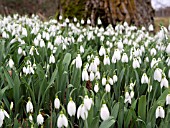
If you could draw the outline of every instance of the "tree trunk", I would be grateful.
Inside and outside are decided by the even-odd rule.
[[[64,16],[71,18],[76,17],[79,19],[84,18],[86,19],[89,18],[91,19],[92,25],[95,25],[99,16],[104,26],[106,26],[109,24],[116,25],[117,22],[123,22],[125,21],[129,23],[129,24],[133,24],[137,26],[143,26],[148,27],[148,25],[153,24],[154,24],[154,11],[151,5],[151,0],[104,0],[67,0],[67,2],[64,1],[66,0],[60,0],[63,2],[61,2]]]

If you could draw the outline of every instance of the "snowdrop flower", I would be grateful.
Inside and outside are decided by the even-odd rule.
[[[50,55],[49,63],[52,64],[50,63],[55,63],[55,58],[53,54]]]
[[[113,79],[109,77],[108,82],[111,84],[109,85],[113,85]]]
[[[95,74],[95,77],[98,81],[100,78],[100,72],[98,70]]]
[[[91,24],[91,22],[89,18],[87,21],[87,24]]]
[[[151,62],[151,66],[150,64],[151,68],[158,65],[158,62],[154,57]]]
[[[80,49],[80,53],[84,53],[84,48],[81,44]]]
[[[121,61],[123,62],[121,63],[128,63],[128,57],[126,53],[123,53]]]
[[[112,57],[112,63],[115,63],[115,61],[119,61],[121,58],[121,54],[119,49],[116,49],[114,52],[113,56]]]
[[[57,123],[57,127],[60,128],[65,127],[63,126],[68,127],[68,120],[64,114],[62,113],[64,112],[61,112],[58,118]]]
[[[102,46],[101,46],[99,51],[99,55],[102,56],[106,54],[105,48]]]
[[[99,87],[98,83],[95,83],[94,90],[96,93],[99,91]]]
[[[106,104],[102,104],[102,106],[100,110],[100,116],[103,121],[107,120],[110,116],[110,113],[108,108]]]
[[[170,95],[169,93],[166,97],[166,105],[169,105],[170,103]]]
[[[58,97],[57,95],[54,101],[54,107],[57,109],[61,108],[60,107],[60,99],[59,101]]]
[[[155,56],[156,54],[157,53],[155,48],[152,48],[150,52],[151,56]]]
[[[141,81],[142,84],[148,84],[149,80],[146,73],[145,72],[142,76]]]
[[[39,115],[37,117],[37,123],[38,125],[42,125],[44,121],[44,118],[40,112]]]
[[[88,73],[86,69],[83,69],[82,74],[82,81],[88,81],[89,79]]]
[[[147,91],[150,92],[152,91],[152,85],[149,85]]]
[[[67,111],[70,116],[75,116],[76,110],[76,105],[74,101],[73,101],[71,97],[70,100],[67,106]]]
[[[126,91],[125,95],[125,99],[124,103],[128,102],[129,103],[131,104],[131,97],[128,91],[127,93]]]
[[[165,112],[163,108],[164,107],[158,106],[156,110],[156,118],[161,117],[159,118],[164,118],[165,116]]]
[[[113,83],[115,83],[119,80],[118,79],[117,75],[113,75]]]
[[[109,84],[106,84],[105,89],[106,92],[110,92],[111,88]]]
[[[164,87],[168,88],[169,86],[168,79],[167,81],[166,77],[163,77],[160,84],[161,88],[164,86]]]
[[[161,82],[162,76],[162,70],[160,68],[156,68],[156,70],[154,72],[154,80],[158,80],[156,81]]]
[[[93,61],[90,65],[91,71],[96,72],[97,72],[97,64]]]
[[[168,72],[168,76],[170,79],[170,68]]]
[[[14,64],[13,60],[10,58],[8,64],[10,68],[13,68]]]
[[[106,85],[106,81],[107,81],[105,77],[103,77],[102,80],[102,84],[103,86]]]
[[[118,48],[121,52],[123,48],[123,44],[122,41],[119,41],[117,45]]]
[[[95,56],[94,61],[94,63],[98,66],[100,63],[99,57],[97,56]]]
[[[110,65],[110,60],[108,55],[105,55],[104,58],[103,62],[105,66],[106,65]]]
[[[84,105],[85,109],[90,110],[93,103],[92,99],[87,96],[89,95],[85,95],[84,99],[83,102],[84,100]]]
[[[170,42],[166,48],[166,53],[169,54],[170,54]]]
[[[100,19],[101,18],[98,18],[97,23],[99,25],[103,24],[102,23]]]
[[[90,81],[93,81],[95,77],[93,72],[91,70],[90,75]]]
[[[33,118],[31,114],[29,114],[29,121],[32,122],[33,122]]]
[[[83,120],[87,119],[88,115],[88,111],[85,107],[84,104],[81,104],[78,109],[77,112],[77,117],[79,120],[80,116]]]
[[[29,99],[26,105],[26,109],[27,113],[33,113],[33,105],[31,101],[30,97],[27,99]]]
[[[22,48],[20,46],[18,49],[18,54],[22,54]]]
[[[154,31],[154,28],[152,24],[150,24],[148,30],[150,31]]]
[[[140,68],[140,64],[138,60],[135,58],[133,60],[133,67],[134,69],[139,68]]]
[[[45,47],[45,43],[43,39],[41,39],[40,41],[40,45],[41,49],[43,47]]]
[[[82,60],[80,54],[78,54],[76,58],[76,68],[81,68],[82,66]]]
[[[130,93],[130,97],[133,98],[134,97],[134,93],[133,89]]]

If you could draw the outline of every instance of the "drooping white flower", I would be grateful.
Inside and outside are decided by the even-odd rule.
[[[115,83],[119,80],[118,79],[117,75],[113,75],[113,83]]]
[[[26,105],[26,109],[27,113],[33,113],[33,105],[30,99],[29,100]]]
[[[106,81],[107,81],[105,77],[103,77],[102,80],[102,85],[106,85]]]
[[[29,121],[32,122],[33,122],[33,118],[31,114],[29,116]]]
[[[90,74],[90,81],[93,81],[95,77],[94,73],[91,71]]]
[[[123,53],[121,61],[123,62],[121,63],[128,63],[128,57],[126,53]]]
[[[5,117],[3,110],[4,109],[0,109],[0,121],[3,121]]]
[[[151,56],[155,56],[156,54],[157,53],[155,48],[152,48],[150,52]]]
[[[14,64],[13,60],[10,58],[8,64],[10,68],[13,68]]]
[[[52,64],[50,63],[55,63],[55,58],[53,54],[50,55],[49,63]]]
[[[22,54],[22,50],[23,51],[21,47],[19,47],[18,50],[18,54]]]
[[[116,49],[114,52],[113,56],[112,57],[112,63],[116,63],[117,60],[118,62],[121,58],[121,54],[119,49]]]
[[[104,47],[102,46],[101,46],[99,51],[99,55],[102,56],[106,54],[106,51]]]
[[[73,98],[71,98],[67,106],[67,111],[70,116],[75,116],[76,110],[76,105],[74,101],[71,99]]]
[[[87,96],[89,95],[85,95],[84,99],[83,102],[84,100],[84,105],[85,109],[90,110],[93,103],[92,99]]]
[[[87,119],[88,115],[88,111],[85,107],[84,104],[81,104],[78,108],[77,113],[77,117],[79,120],[80,116],[83,120]]]
[[[125,99],[124,103],[128,102],[129,103],[131,104],[131,96],[128,91],[125,93]]]
[[[106,84],[105,86],[105,90],[106,92],[110,92],[111,88],[109,84]]]
[[[169,105],[170,103],[170,95],[169,93],[166,97],[166,105]]]
[[[162,70],[160,68],[156,68],[156,70],[154,72],[154,80],[158,80],[156,81],[161,82],[162,78]]]
[[[99,91],[99,87],[98,83],[95,83],[94,90],[96,93]]]
[[[150,24],[148,30],[150,31],[154,31],[154,28],[152,24]]]
[[[94,61],[96,64],[97,65],[101,64],[100,63],[99,57],[97,56],[95,56]]]
[[[81,68],[82,66],[82,60],[80,54],[78,54],[76,58],[76,68]]]
[[[103,121],[107,120],[110,116],[110,113],[108,108],[106,104],[102,104],[102,106],[100,110],[100,116]]]
[[[140,68],[140,64],[138,60],[139,59],[134,58],[133,61],[133,67],[134,69],[139,68]]]
[[[110,59],[108,55],[105,55],[104,58],[103,62],[105,66],[106,65],[110,65]]]
[[[153,58],[150,64],[151,68],[158,65],[158,61],[154,58]]]
[[[130,90],[134,90],[133,89],[135,85],[135,83],[131,82],[129,86]]]
[[[167,81],[166,77],[163,77],[160,84],[161,88],[164,86],[164,87],[168,88],[169,86],[168,79]]]
[[[61,108],[60,107],[60,101],[56,95],[56,97],[54,101],[54,107],[57,109]]]
[[[165,112],[163,108],[164,107],[158,106],[156,110],[156,114],[155,112],[156,116],[156,118],[161,117],[159,118],[164,118],[165,116]]]
[[[37,123],[38,125],[42,125],[44,121],[44,118],[40,112],[37,117]]]
[[[130,97],[133,98],[134,97],[134,93],[133,89],[130,93]]]
[[[68,127],[68,120],[64,114],[62,113],[61,113],[58,118],[57,123],[57,127],[60,128],[64,127]]]
[[[108,80],[108,82],[111,84],[109,85],[113,85],[113,79],[109,77]]]
[[[82,74],[82,81],[88,81],[89,79],[88,73],[86,69],[83,69]]]
[[[95,74],[95,77],[98,81],[100,78],[100,72],[98,70]]]
[[[166,48],[166,53],[169,54],[170,54],[170,42]]]
[[[80,53],[84,53],[84,48],[81,44],[80,49]]]
[[[91,71],[96,72],[97,72],[97,65],[94,60],[90,65],[91,69]]]
[[[142,84],[148,84],[149,80],[146,73],[145,72],[142,76],[141,81]]]

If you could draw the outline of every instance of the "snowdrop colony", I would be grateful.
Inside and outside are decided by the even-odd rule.
[[[15,16],[0,17],[0,110],[0,127],[52,127],[50,128],[63,127],[95,128],[132,127],[170,127],[170,91],[169,87],[170,73],[170,41],[168,35],[169,30],[162,26],[160,31],[156,35],[151,34],[143,27],[140,29],[134,26],[128,26],[128,23],[119,24],[114,28],[110,25],[106,28],[101,27],[101,22],[99,18],[98,23],[98,27],[92,27],[89,19],[86,26],[83,19],[79,22],[75,17],[72,21],[68,19],[64,19],[60,16],[58,21],[53,19],[43,23],[38,17],[33,15],[30,19],[26,16],[13,15]],[[149,31],[153,31],[153,26],[149,25]]]

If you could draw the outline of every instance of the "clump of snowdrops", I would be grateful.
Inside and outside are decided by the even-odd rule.
[[[60,127],[81,127],[91,128],[128,127],[168,127],[170,123],[170,91],[169,87],[170,73],[170,51],[169,30],[162,26],[159,32],[154,35],[149,33],[154,30],[152,25],[150,25],[147,32],[146,27],[138,28],[134,26],[129,26],[127,23],[119,24],[114,28],[110,25],[106,28],[102,28],[100,19],[98,19],[99,26],[91,26],[90,20],[84,21],[85,20],[78,21],[75,17],[73,20],[63,19],[60,15],[59,20],[52,19],[43,23],[37,16],[33,15],[32,17],[15,15],[0,18],[0,102],[0,127]],[[87,25],[83,24],[87,21]]]

